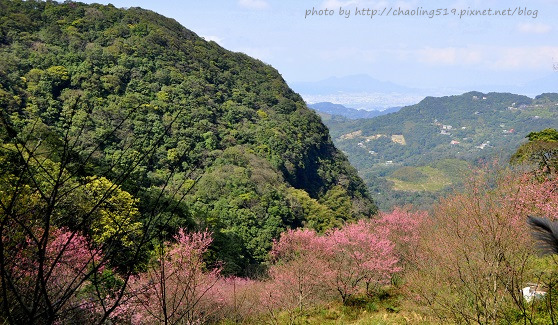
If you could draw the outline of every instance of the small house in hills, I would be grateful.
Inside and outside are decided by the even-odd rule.
[[[546,288],[539,284],[533,283],[528,283],[527,282],[526,287],[522,288],[522,293],[524,298],[527,302],[531,302],[534,299],[538,299],[543,297],[545,296],[547,292],[547,288]]]

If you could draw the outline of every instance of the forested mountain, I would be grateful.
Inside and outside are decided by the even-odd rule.
[[[375,213],[376,209],[362,181],[341,152],[336,149],[318,115],[306,107],[301,97],[290,89],[275,69],[244,54],[227,51],[214,42],[207,42],[173,20],[140,8],[118,9],[113,6],[89,5],[73,2],[0,0],[0,105],[2,109],[0,135],[0,172],[3,214],[16,214],[9,202],[25,201],[40,191],[52,191],[53,196],[44,195],[35,204],[57,218],[41,226],[71,227],[101,240],[110,237],[110,227],[138,227],[152,239],[158,233],[168,239],[180,227],[211,230],[215,239],[211,250],[213,259],[223,261],[226,272],[245,274],[264,261],[274,239],[284,230],[305,225],[320,231]],[[91,229],[90,213],[80,212],[87,202],[103,201],[116,193],[125,198],[129,206],[124,224],[101,225],[97,232]],[[134,238],[119,239],[120,254],[126,254],[126,243]],[[22,183],[31,190],[28,194],[18,191]],[[61,191],[69,182],[76,186],[73,190]],[[127,264],[126,256],[119,256],[119,264]],[[31,219],[36,218],[35,209],[26,215]],[[155,214],[164,218],[152,219]]]
[[[556,127],[558,123],[558,95],[551,93],[542,94],[533,99],[525,96],[503,93],[490,93],[470,92],[462,95],[436,98],[428,97],[416,105],[408,106],[395,113],[370,119],[347,120],[339,119],[323,119],[329,128],[336,146],[345,152],[364,178],[376,199],[386,209],[396,204],[414,203],[419,205],[433,203],[438,195],[459,182],[470,167],[481,159],[488,160],[498,157],[506,161],[522,142],[528,133],[542,129]]]

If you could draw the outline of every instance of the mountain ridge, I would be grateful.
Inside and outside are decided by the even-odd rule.
[[[213,254],[226,265],[227,272],[238,274],[249,270],[265,260],[273,240],[285,229],[305,226],[322,231],[350,220],[369,217],[377,210],[362,181],[341,152],[336,149],[318,115],[306,107],[301,97],[289,88],[277,70],[244,54],[226,50],[214,42],[207,42],[174,20],[140,8],[118,9],[111,5],[23,1],[0,1],[0,103],[3,121],[0,138],[3,147],[31,141],[39,143],[46,159],[57,164],[65,147],[60,144],[69,135],[76,138],[74,152],[76,182],[85,182],[87,177],[101,175],[115,181],[138,200],[140,215],[148,216],[154,193],[161,191],[173,205],[180,206],[170,223],[156,226],[172,234],[180,227],[212,230],[215,235]],[[70,128],[74,117],[83,125],[81,130]],[[134,167],[121,182],[119,175],[130,166]],[[88,165],[80,166],[79,161],[88,161]],[[148,159],[144,159],[146,150],[150,151]],[[33,126],[38,123],[41,132]]]
[[[464,167],[464,163],[475,165],[479,160],[489,160],[497,157],[505,162],[522,142],[527,134],[542,129],[555,127],[558,123],[558,93],[544,93],[533,98],[509,93],[485,93],[473,91],[459,95],[439,97],[427,97],[419,103],[401,108],[398,112],[369,119],[350,120],[346,119],[323,119],[330,129],[330,133],[337,147],[343,150],[368,185],[371,193],[376,193],[375,198],[384,211],[395,205],[414,203],[420,205],[426,200],[434,203],[434,197],[450,184],[456,185],[456,172],[470,169]],[[422,180],[437,178],[436,183],[424,184],[429,190],[419,190],[421,183],[411,184],[405,181],[404,172],[397,170],[409,167],[415,167],[420,169],[405,169],[409,172],[422,175]],[[440,158],[451,159],[449,164],[439,164]],[[395,190],[406,188],[410,191]],[[441,171],[446,171],[443,177]]]
[[[388,108],[384,110],[367,110],[350,108],[340,104],[334,104],[330,102],[321,102],[319,103],[310,104],[307,106],[314,110],[320,114],[334,115],[339,116],[345,117],[351,119],[371,118],[395,112],[397,112],[401,107],[396,107]]]

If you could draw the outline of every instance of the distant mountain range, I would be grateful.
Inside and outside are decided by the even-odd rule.
[[[340,77],[331,77],[323,80],[311,82],[298,82],[290,83],[291,88],[297,92],[304,95],[322,95],[364,93],[381,93],[388,94],[392,93],[401,94],[428,94],[440,95],[439,93],[459,91],[456,89],[438,89],[414,88],[401,85],[388,81],[382,81],[365,74],[359,74]],[[558,71],[543,77],[533,80],[529,80],[517,85],[477,85],[478,91],[491,92],[495,91],[502,92],[507,92],[533,96],[543,93],[549,93],[558,91]]]
[[[470,169],[466,165],[475,163],[481,158],[489,160],[497,156],[505,162],[523,141],[528,133],[558,126],[558,93],[545,93],[534,98],[508,93],[491,93],[469,92],[458,96],[428,97],[417,104],[401,108],[398,112],[372,118],[351,120],[338,118],[322,119],[329,129],[335,145],[345,153],[364,179],[377,202],[381,202],[381,209],[388,209],[392,206],[409,203],[424,204],[452,186],[458,186],[463,172]]]
[[[383,110],[393,107],[400,107],[417,103],[421,100],[428,94],[432,94],[432,92],[411,88],[396,84],[391,82],[378,80],[368,75],[361,74],[341,77],[331,77],[327,79],[314,82],[309,82],[289,83],[292,89],[301,94],[305,101],[309,103],[332,102],[338,103],[348,107],[367,110]]]
[[[338,93],[416,93],[418,90],[386,81],[381,81],[365,74],[360,74],[358,75],[354,75],[342,77],[332,77],[322,80],[314,82],[302,82],[289,84],[298,93],[311,95],[322,95]]]
[[[351,119],[371,118],[399,111],[400,107],[395,107],[386,109],[381,111],[379,110],[374,110],[370,111],[358,109],[350,108],[340,104],[336,104],[329,102],[322,102],[308,105],[308,107],[314,110],[319,114],[323,116],[325,114],[329,115],[342,116]]]
[[[449,88],[423,89],[408,87],[387,81],[382,81],[364,74],[339,77],[331,77],[323,80],[312,82],[298,82],[290,83],[291,88],[301,94],[307,103],[334,102],[349,107],[368,110],[381,110],[391,107],[407,106],[417,103],[427,96],[443,96],[459,94],[463,93],[472,87],[465,89]],[[536,80],[526,80],[522,84],[514,85],[475,85],[476,89],[486,93],[491,92],[514,93],[534,97],[536,94],[558,92],[558,71]]]
[[[533,95],[537,94],[544,93],[558,92],[558,71],[552,74],[545,77],[528,82],[521,86],[516,88],[514,92],[523,94],[528,95]]]

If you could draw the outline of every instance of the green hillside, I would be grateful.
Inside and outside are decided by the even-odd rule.
[[[459,186],[461,179],[469,171],[468,165],[496,158],[506,161],[530,132],[558,126],[558,101],[555,94],[543,94],[533,99],[525,96],[503,93],[488,93],[470,92],[462,95],[437,98],[429,97],[417,104],[403,108],[398,112],[370,119],[349,120],[340,118],[323,119],[330,129],[332,137],[337,147],[344,151],[367,183],[377,202],[381,202],[381,208],[385,209],[398,204],[413,203],[426,206],[436,197],[449,191],[452,186]],[[439,159],[449,159],[441,165]]]
[[[306,107],[301,97],[290,89],[275,69],[244,54],[227,51],[214,42],[207,42],[173,20],[140,8],[118,9],[113,6],[92,5],[70,2],[0,0],[0,103],[1,179],[8,181],[0,185],[0,193],[7,193],[22,182],[31,188],[40,188],[35,176],[44,174],[47,179],[59,180],[56,175],[69,175],[68,182],[87,187],[90,180],[104,177],[130,194],[139,212],[133,214],[145,233],[168,237],[179,227],[213,230],[215,240],[212,250],[213,259],[223,261],[227,272],[242,274],[264,261],[273,241],[283,230],[304,225],[322,231],[350,220],[369,216],[377,211],[362,181],[341,152],[336,149],[319,117]],[[67,205],[46,205],[62,216],[55,226],[84,227],[84,231],[92,231],[79,218],[78,200],[72,195],[80,191],[65,191]],[[36,173],[18,168],[27,158]],[[83,202],[94,199],[95,193],[84,191]],[[149,219],[155,213],[166,218]]]

